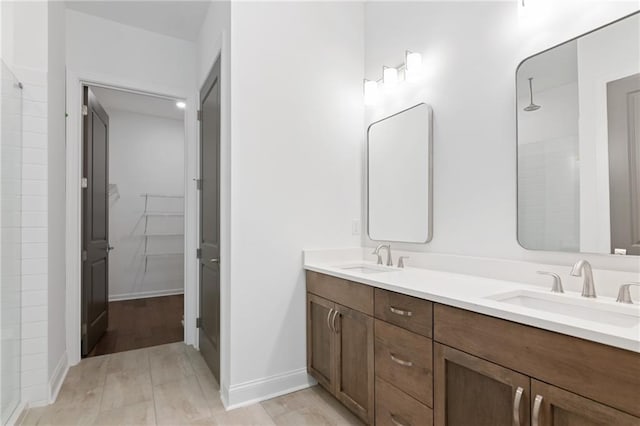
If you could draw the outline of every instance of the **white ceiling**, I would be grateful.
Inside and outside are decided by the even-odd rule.
[[[74,10],[150,31],[185,40],[195,41],[210,4],[211,0],[190,1],[192,0],[173,1],[158,0],[154,1],[118,0],[105,1],[101,0],[94,0],[76,1],[66,1],[67,7]]]
[[[98,87],[92,87],[91,89],[96,96],[100,104],[104,107],[108,114],[114,110],[119,110],[173,119],[180,120],[184,120],[184,110],[177,108],[176,104],[176,100],[164,99],[146,95],[141,95],[123,91]]]

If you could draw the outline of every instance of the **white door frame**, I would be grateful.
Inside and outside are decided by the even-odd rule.
[[[196,121],[197,100],[192,91],[163,86],[149,81],[128,81],[120,78],[92,73],[78,73],[67,69],[66,94],[67,111],[66,158],[66,235],[65,239],[66,259],[66,338],[68,361],[71,366],[77,364],[81,358],[81,283],[82,215],[81,196],[82,158],[82,86],[87,85],[99,86],[170,99],[183,99],[187,104],[184,120],[185,126],[185,208],[184,224],[185,228],[184,249],[184,331],[185,343],[197,346],[195,321],[197,313],[197,262],[195,248],[197,244],[197,196],[195,184],[192,180],[197,176],[198,152]]]

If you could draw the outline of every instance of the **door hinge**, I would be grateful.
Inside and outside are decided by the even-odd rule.
[[[202,320],[199,316],[197,319],[196,317],[196,328],[201,328],[202,326]]]
[[[82,114],[83,116],[87,116],[88,114],[88,107],[87,105],[83,105],[82,108]]]
[[[81,178],[81,188],[87,188],[88,186],[88,179],[86,177],[82,177],[84,178]]]
[[[81,258],[83,262],[87,260],[87,251],[85,250],[83,250],[81,254]]]
[[[202,110],[197,110],[197,119],[198,121],[202,121]]]
[[[197,260],[198,258],[199,260],[202,256],[202,250],[201,248],[197,248],[196,253]]]
[[[202,190],[202,179],[195,179],[196,185],[196,189],[198,190]]]

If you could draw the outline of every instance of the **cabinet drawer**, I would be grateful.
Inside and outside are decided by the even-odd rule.
[[[433,394],[432,377],[432,341],[425,337],[376,319],[375,324],[375,365],[376,375],[397,387],[422,403],[432,407]]]
[[[376,378],[376,415],[375,413],[376,426],[433,426],[433,415],[432,410],[388,383],[380,378]]]
[[[431,302],[421,299],[381,289],[375,289],[375,317],[404,328],[427,337],[432,337],[432,313],[433,307]]]
[[[306,271],[306,281],[307,291],[314,294],[325,298],[369,315],[373,316],[373,288],[366,285],[353,282],[327,275],[311,271]]]

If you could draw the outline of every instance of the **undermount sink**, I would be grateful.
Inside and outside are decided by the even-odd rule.
[[[380,265],[367,264],[363,264],[341,265],[336,268],[341,269],[347,271],[366,274],[370,274],[386,272],[390,272],[397,271],[397,269]]]
[[[487,299],[544,312],[567,316],[583,320],[625,328],[640,327],[640,305],[625,305],[605,300],[589,299],[567,294],[546,293],[528,290],[516,290],[487,297]]]

